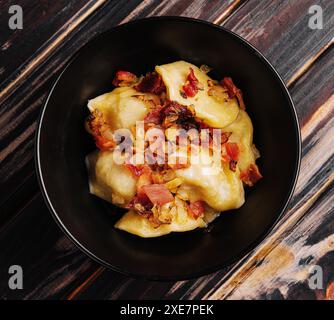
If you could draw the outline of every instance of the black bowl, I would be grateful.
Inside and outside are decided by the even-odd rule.
[[[298,123],[293,104],[284,83],[269,62],[253,47],[240,37],[221,27],[198,20],[176,17],[165,17],[138,20],[114,28],[90,41],[72,58],[52,89],[41,115],[37,137],[37,166],[41,187],[47,203],[57,222],[68,236],[88,255],[107,267],[129,275],[158,280],[178,280],[201,276],[215,271],[237,260],[256,246],[271,229],[286,207],[294,188],[299,168],[300,156],[300,137]],[[243,91],[247,110],[252,119],[255,131],[255,142],[261,153],[259,165],[264,178],[247,193],[245,204],[236,211],[224,213],[213,224],[210,231],[196,230],[191,232],[170,234],[159,238],[143,239],[116,229],[112,226],[123,212],[89,193],[84,157],[95,148],[92,139],[84,130],[83,122],[88,113],[86,106],[88,100],[112,89],[111,83],[116,70],[129,70],[139,75],[154,69],[154,66],[183,59],[197,65],[207,64],[214,68],[213,77],[231,76]]]

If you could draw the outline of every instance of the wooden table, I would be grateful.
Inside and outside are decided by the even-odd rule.
[[[0,299],[149,299],[153,298],[188,299],[334,299],[334,217],[333,213],[334,190],[333,186],[334,146],[334,0],[181,0],[146,1],[134,0],[109,1],[105,0],[18,0],[14,2],[22,6],[24,15],[23,30],[12,31],[8,27],[8,9],[14,1],[2,0],[0,6],[0,240]],[[278,70],[288,87],[296,106],[301,128],[303,145],[301,170],[297,186],[289,208],[271,234],[252,252],[237,263],[216,273],[190,281],[174,282],[152,282],[132,279],[102,267],[83,254],[64,235],[53,220],[41,196],[34,168],[34,138],[37,118],[52,84],[63,67],[75,51],[97,34],[118,24],[134,19],[153,15],[175,15],[199,18],[224,26],[245,38],[258,48]],[[8,286],[8,267],[15,264],[21,265],[24,272],[24,289],[12,291]],[[313,30],[308,26],[310,5],[319,4],[323,10],[323,30]],[[316,264],[323,268],[323,289],[311,290],[308,284],[310,266]]]

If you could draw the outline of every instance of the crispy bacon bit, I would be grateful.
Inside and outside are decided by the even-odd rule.
[[[184,97],[184,96],[187,97],[193,97],[197,94],[198,90],[197,88],[189,83],[183,86],[183,93],[185,93],[181,95]]]
[[[228,156],[230,160],[236,161],[238,160],[239,152],[239,148],[237,143],[235,143],[227,142],[225,145],[226,151]]]
[[[103,136],[94,136],[96,146],[102,151],[104,151],[109,150],[114,148],[116,144],[115,143],[113,140],[109,140]]]
[[[182,98],[187,99],[187,94],[182,90],[180,90],[180,94]]]
[[[163,120],[163,116],[162,112],[164,108],[164,106],[159,106],[153,109],[145,116],[144,121],[146,123],[151,123],[157,125],[161,124]]]
[[[188,107],[179,104],[173,101],[167,101],[166,106],[163,111],[163,116],[164,118],[163,125],[165,128],[170,126],[174,124],[178,124],[179,125],[186,130],[197,127],[197,123],[193,113]]]
[[[198,219],[204,213],[205,209],[205,202],[203,201],[195,201],[197,202],[193,202],[188,205],[188,212],[193,218]]]
[[[236,171],[236,168],[239,155],[239,148],[237,143],[232,143],[229,142],[225,143],[226,154],[225,161],[226,159],[229,163],[230,170],[234,172]]]
[[[141,80],[139,84],[134,87],[137,91],[145,93],[150,93],[158,95],[163,94],[161,93],[166,92],[166,88],[160,75],[154,72],[153,73],[149,73]]]
[[[137,194],[138,196],[142,196],[146,194],[144,190],[144,186],[146,186],[152,184],[152,170],[147,165],[142,167],[141,173],[137,182]]]
[[[221,137],[221,144],[224,144],[228,142],[230,135],[231,137],[232,132],[222,132]]]
[[[139,176],[137,183],[137,192],[135,197],[133,198],[128,207],[133,209],[139,214],[145,217],[149,217],[152,213],[151,211],[153,204],[144,191],[143,187],[148,185],[152,183],[152,173],[151,169],[147,166],[143,165],[144,166],[136,166],[129,164],[124,165],[131,171],[134,175]]]
[[[244,171],[240,174],[240,178],[246,185],[251,186],[252,186],[262,178],[262,176],[256,164],[251,164],[248,169],[249,170]]]
[[[144,119],[145,123],[150,124],[160,125],[165,129],[176,124],[185,129],[186,130],[193,128],[199,128],[200,123],[199,123],[191,109],[189,107],[181,105],[174,101],[166,100],[163,106],[159,106],[153,109],[148,113]]]
[[[126,168],[128,168],[135,177],[139,177],[142,173],[143,169],[143,167],[139,165],[127,164],[128,163],[124,164]]]
[[[183,91],[182,96],[190,97],[194,97],[198,92],[198,91],[203,89],[203,85],[199,82],[194,73],[194,71],[191,67],[190,69],[189,67],[190,71],[187,77],[187,80],[184,86],[182,87]],[[184,92],[184,96],[183,94]]]
[[[153,205],[152,203],[145,194],[139,196],[138,195],[134,197],[128,206],[128,209],[132,209],[131,208],[138,214],[144,217],[148,218],[152,215],[152,211]]]
[[[174,200],[174,198],[172,194],[164,185],[160,184],[149,184],[151,185],[146,185],[142,187],[143,190],[147,196],[154,205],[160,205],[160,206],[166,203],[170,202]]]
[[[235,172],[237,167],[237,161],[231,160],[229,163],[229,167],[231,171]]]
[[[96,109],[88,116],[85,122],[85,127],[88,132],[92,135],[94,136],[96,135],[100,135],[100,134],[105,123],[103,116],[103,114]]]
[[[103,114],[97,110],[94,110],[88,117],[85,124],[86,128],[86,129],[89,133],[93,135],[95,142],[96,146],[102,151],[109,150],[115,147],[116,143],[115,142],[110,134],[109,126],[106,123],[103,117]]]
[[[240,108],[243,110],[245,110],[245,104],[243,98],[243,96],[241,90],[237,88],[230,77],[225,77],[221,82],[221,84],[227,88],[228,92],[230,98],[236,97],[239,103]]]
[[[115,76],[113,80],[112,84],[117,87],[128,86],[132,85],[138,80],[136,75],[130,72],[126,71],[118,71]]]

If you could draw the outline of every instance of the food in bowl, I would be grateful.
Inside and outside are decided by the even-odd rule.
[[[262,177],[256,163],[259,153],[253,142],[253,128],[252,123],[246,111],[241,90],[236,87],[231,78],[225,77],[219,82],[208,76],[210,68],[204,65],[199,67],[184,61],[179,61],[155,67],[155,71],[139,77],[128,71],[118,71],[113,81],[114,89],[89,101],[88,106],[90,114],[85,123],[88,132],[92,134],[98,149],[87,156],[86,161],[89,174],[89,185],[91,193],[113,204],[128,210],[115,224],[116,228],[145,238],[162,236],[172,232],[183,232],[205,227],[223,212],[241,207],[245,203],[244,186],[251,187]]]

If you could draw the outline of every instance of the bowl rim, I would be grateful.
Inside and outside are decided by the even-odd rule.
[[[152,16],[133,20],[114,26],[107,30],[100,33],[92,38],[78,49],[68,60],[49,91],[47,97],[38,117],[37,128],[35,135],[35,148],[34,153],[35,165],[35,169],[37,173],[38,181],[45,202],[53,218],[68,239],[86,255],[103,266],[107,268],[133,278],[150,280],[155,281],[179,281],[192,279],[211,274],[244,259],[265,240],[278,223],[286,210],[294,192],[300,171],[301,155],[301,132],[297,114],[292,98],[282,78],[273,66],[263,54],[255,47],[245,39],[234,32],[222,26],[203,20],[194,18],[179,16]],[[146,21],[169,21],[173,22],[177,21],[202,25],[227,33],[237,41],[242,43],[251,49],[252,53],[257,55],[274,75],[277,79],[286,97],[293,116],[295,131],[295,137],[297,146],[295,167],[286,198],[277,216],[271,226],[262,232],[260,236],[250,244],[237,255],[229,259],[223,264],[219,264],[205,268],[198,272],[188,274],[184,276],[163,276],[156,274],[145,275],[136,273],[123,269],[119,266],[112,265],[96,255],[83,245],[71,232],[64,224],[62,220],[53,206],[45,185],[41,167],[40,150],[40,139],[44,115],[54,90],[60,80],[67,69],[74,61],[78,57],[82,50],[101,37],[131,25],[146,23]]]

